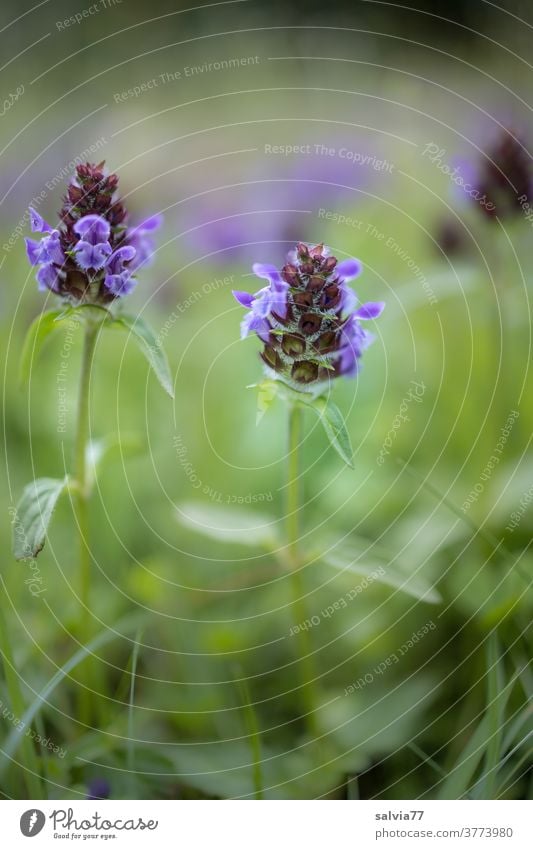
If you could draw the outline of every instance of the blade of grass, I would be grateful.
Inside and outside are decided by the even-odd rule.
[[[8,737],[14,738],[21,747],[23,762],[21,766],[28,793],[28,799],[43,799],[47,798],[41,782],[38,759],[31,738],[25,734],[25,729],[31,730],[31,721],[25,721],[25,702],[22,692],[20,678],[14,662],[9,633],[4,616],[3,597],[0,601],[0,652],[2,656],[5,679],[12,710],[19,722],[14,728]],[[4,757],[11,759],[12,755],[7,754],[7,745],[3,751]],[[2,579],[2,588],[7,598],[7,592]]]
[[[360,797],[359,792],[358,779],[358,775],[352,775],[347,777],[347,784],[346,791],[348,800],[358,800]]]
[[[140,628],[137,632],[131,660],[130,685],[128,711],[128,735],[127,758],[127,767],[130,780],[134,788],[135,781],[134,777],[135,773],[135,744],[133,736],[134,727],[133,710],[134,706],[136,674],[140,647],[140,642],[142,638],[142,631]],[[132,794],[129,798],[133,798]]]
[[[113,631],[107,629],[101,632],[86,645],[81,647],[52,677],[22,715],[22,719],[25,726],[29,726],[46,703],[48,698],[65,677],[85,659],[87,655],[124,635],[119,630],[127,631],[139,626],[139,621],[142,617],[137,613],[128,616],[118,622]],[[7,737],[0,760],[0,779],[8,764],[21,743],[29,738],[22,738],[15,728]]]
[[[485,762],[485,774],[479,779],[481,799],[493,799],[496,783],[496,773],[501,754],[503,730],[502,728],[503,718],[502,702],[500,696],[503,689],[505,677],[497,633],[496,629],[489,636],[487,643],[487,711],[489,726],[489,738],[487,746]]]
[[[434,771],[438,773],[442,776],[446,776],[447,774],[443,767],[439,764],[432,758],[423,751],[415,742],[412,741],[407,744],[407,748],[411,749],[415,754],[420,757],[422,761],[432,767]]]
[[[438,795],[438,799],[461,799],[468,790],[472,778],[487,749],[490,736],[489,716],[486,712],[453,768],[449,771],[448,776],[442,785]],[[502,715],[512,690],[518,677],[514,675],[500,693]]]
[[[528,764],[527,769],[531,769],[531,764],[533,753],[533,748],[530,747],[522,756],[507,772],[501,779],[498,790],[498,798],[501,798],[510,788],[513,785],[515,777],[520,771],[525,764]],[[520,743],[510,752],[506,758],[506,760],[515,752],[524,741],[520,741]]]
[[[242,668],[236,667],[235,672],[236,681],[243,704],[243,714],[249,742],[253,763],[253,779],[255,791],[254,795],[256,799],[263,799],[263,781],[261,760],[261,747],[259,727],[256,714],[250,696],[249,688],[244,674]]]

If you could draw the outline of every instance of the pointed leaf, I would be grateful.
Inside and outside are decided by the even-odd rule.
[[[171,375],[166,355],[157,338],[152,328],[140,317],[128,315],[122,315],[110,320],[108,327],[126,330],[132,337],[146,358],[164,390],[173,398],[174,394]]]
[[[29,327],[24,341],[20,363],[19,372],[19,379],[22,385],[29,382],[32,366],[37,359],[43,345],[46,340],[55,330],[59,329],[63,315],[63,310],[52,310],[39,314]]]
[[[272,404],[278,392],[278,385],[276,381],[267,379],[258,384],[255,385],[258,391],[256,421],[256,425],[258,425],[265,414]]]
[[[214,505],[204,505],[196,503],[184,503],[177,506],[177,518],[181,524],[203,535],[219,541],[254,546],[263,546],[271,549],[278,544],[279,538],[275,519],[250,511],[237,508]]]
[[[49,523],[58,499],[68,484],[68,479],[41,478],[27,485],[24,490],[13,522],[13,550],[15,558],[19,560],[36,557],[43,548]]]
[[[340,572],[352,573],[365,578],[371,577],[373,581],[384,584],[399,590],[415,598],[431,603],[440,603],[442,599],[439,593],[421,576],[407,574],[397,566],[392,564],[384,557],[377,557],[373,554],[363,555],[348,544],[341,543],[330,547],[332,548],[321,555],[321,560],[329,566]]]
[[[332,446],[347,465],[353,469],[353,452],[350,440],[343,417],[339,409],[332,401],[323,397],[318,397],[311,405],[315,410],[319,416],[327,436]]]

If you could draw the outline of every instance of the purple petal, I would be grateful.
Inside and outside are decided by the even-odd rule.
[[[362,263],[358,260],[354,258],[350,258],[339,263],[334,270],[336,275],[340,280],[345,281],[352,280],[360,274],[362,270]]]
[[[37,277],[38,287],[40,291],[50,290],[56,293],[59,293],[58,281],[59,283],[59,274],[57,268],[51,263],[41,265],[37,273]]]
[[[277,268],[273,264],[253,263],[253,271],[258,277],[269,280],[273,285],[284,283]]]
[[[59,230],[52,230],[50,234],[39,241],[31,239],[26,239],[26,253],[31,264],[34,265],[41,263],[48,263],[52,262],[61,265],[65,262],[65,257],[61,245]]]
[[[126,270],[120,274],[107,274],[104,280],[104,285],[109,291],[118,296],[123,296],[129,294],[135,287],[137,282]]]
[[[356,318],[364,320],[377,318],[382,312],[385,307],[385,302],[367,302],[360,307],[354,314]]]
[[[30,238],[25,238],[26,249],[26,253],[29,261],[32,266],[36,265],[41,261],[40,257],[42,252],[41,249],[41,242]]]
[[[107,257],[111,254],[111,246],[107,242],[94,245],[85,241],[80,241],[75,245],[74,250],[76,257],[76,262],[81,269],[85,271],[89,269],[99,270],[105,265]]]
[[[266,318],[272,310],[272,290],[268,287],[264,287],[255,294],[252,305],[253,314],[261,318]]]
[[[163,222],[163,215],[159,214],[151,216],[135,227],[134,230],[145,231],[147,232],[154,231],[162,226]]]
[[[30,223],[32,232],[47,232],[51,231],[51,227],[33,207],[29,207],[30,219]]]
[[[91,214],[81,218],[74,224],[73,229],[75,233],[79,236],[81,240],[92,245],[97,245],[108,241],[110,234],[110,225],[108,221],[100,215]]]
[[[270,311],[275,313],[282,318],[286,318],[288,306],[287,305],[287,296],[286,291],[276,291],[271,294],[270,301]]]
[[[344,376],[348,377],[352,377],[356,375],[358,370],[358,359],[353,349],[347,346],[347,347],[341,350],[339,361],[339,373]]]
[[[119,274],[124,271],[124,263],[129,262],[136,256],[136,250],[133,246],[127,245],[114,251],[109,257],[106,263],[106,266],[111,274]]]
[[[357,305],[358,300],[354,291],[349,287],[344,285],[344,282],[341,282],[340,289],[341,296],[340,299],[340,309],[346,313],[351,313]]]
[[[232,290],[232,294],[240,305],[246,308],[251,308],[254,297],[253,295],[247,292],[243,291]]]
[[[255,332],[263,341],[267,342],[269,338],[270,326],[266,319],[251,312],[244,317],[241,323],[241,339],[243,339],[251,332]]]

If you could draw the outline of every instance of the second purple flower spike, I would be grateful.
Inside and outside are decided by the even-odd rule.
[[[240,336],[244,337],[254,331],[264,344],[261,356],[269,372],[297,389],[311,388],[339,376],[355,376],[361,355],[373,338],[360,322],[378,317],[385,306],[383,302],[370,302],[359,306],[355,292],[346,284],[360,274],[362,267],[358,259],[349,259],[339,262],[322,243],[316,246],[299,243],[289,255],[287,262],[279,272],[274,265],[256,264],[252,267],[256,275],[267,280],[268,284],[253,295],[239,290],[233,293],[237,301],[249,311],[242,321]]]

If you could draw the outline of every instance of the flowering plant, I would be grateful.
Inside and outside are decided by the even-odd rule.
[[[358,372],[361,356],[374,338],[360,323],[378,317],[384,308],[384,302],[370,302],[360,305],[355,293],[347,284],[361,273],[362,264],[353,258],[339,262],[322,243],[315,246],[298,243],[280,272],[275,266],[257,263],[252,268],[259,278],[268,280],[268,284],[253,295],[242,291],[233,292],[236,301],[248,310],[241,324],[241,338],[254,331],[264,345],[261,354],[267,377],[259,386],[259,405],[261,416],[278,393],[297,406],[305,404],[314,408],[320,417],[331,443],[347,464],[351,466],[351,449],[347,432],[339,410],[324,393],[332,379],[339,377],[354,377]]]
[[[88,503],[96,469],[109,452],[109,447],[120,442],[117,436],[94,442],[89,440],[89,385],[95,349],[100,332],[107,328],[125,330],[142,350],[164,389],[172,396],[172,383],[166,357],[150,327],[141,318],[120,312],[120,303],[135,288],[137,272],[148,264],[154,252],[153,232],[161,225],[161,216],[154,216],[133,227],[128,226],[127,210],[116,194],[118,177],[104,172],[104,163],[97,165],[88,163],[77,166],[76,174],[67,189],[57,226],[52,228],[34,208],[29,211],[32,231],[42,237],[26,239],[26,250],[29,261],[37,270],[38,289],[51,292],[61,300],[60,308],[41,313],[29,329],[23,351],[21,371],[23,380],[29,380],[33,363],[45,340],[67,320],[71,326],[84,328],[84,337],[76,424],[73,474],[60,479],[48,478],[36,479],[26,486],[18,506],[14,550],[16,559],[35,558],[43,548],[50,519],[60,495],[67,491],[73,497],[80,540],[79,599],[82,607],[79,640],[85,643],[90,635],[90,618],[91,552],[88,540]],[[82,716],[87,720],[87,701],[83,692]]]

